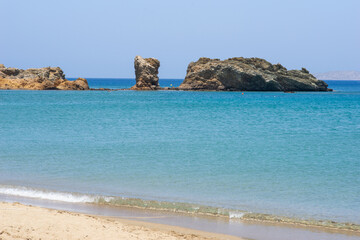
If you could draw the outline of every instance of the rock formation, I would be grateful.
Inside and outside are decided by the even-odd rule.
[[[187,74],[184,81],[179,88],[181,90],[205,90],[228,91],[332,91],[324,81],[318,80],[304,68],[301,70],[288,70],[280,64],[272,64],[263,59],[257,58],[240,58],[232,58],[222,61],[218,59],[201,58],[196,62],[192,62],[188,65]]]
[[[2,64],[0,64],[0,89],[16,89],[39,90],[90,90],[86,79],[80,78],[75,81],[70,81],[66,79],[64,74],[62,70],[58,67],[51,67],[41,68],[37,69],[33,68],[25,70],[14,68],[7,68]]]
[[[135,71],[136,79],[136,84],[130,89],[135,90],[153,90],[160,89],[158,81],[159,81],[158,74],[158,69],[160,66],[160,61],[154,58],[145,58],[145,59],[140,56],[136,56],[134,62]]]
[[[89,88],[87,80],[83,78],[79,78],[74,81],[70,81],[66,80],[60,83],[56,88],[60,90],[89,90]]]

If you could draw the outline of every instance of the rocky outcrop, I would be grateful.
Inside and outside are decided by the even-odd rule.
[[[318,80],[304,68],[301,70],[288,70],[280,64],[272,64],[263,59],[257,58],[240,58],[232,58],[222,61],[218,59],[201,58],[196,62],[191,62],[188,67],[185,79],[178,89],[183,90],[204,90],[227,91],[332,91],[324,81]]]
[[[53,67],[39,68],[37,69],[33,68],[25,70],[21,69],[13,68],[7,68],[1,64],[0,67],[0,89],[16,89],[39,90],[90,90],[86,79],[79,78],[75,81],[70,81],[65,79],[65,75],[62,70],[58,67]]]
[[[135,90],[155,90],[160,89],[159,85],[158,70],[160,66],[160,61],[154,58],[143,58],[140,56],[136,56],[134,62],[135,71],[136,79],[136,84],[130,89]]]
[[[56,88],[60,90],[89,90],[89,88],[87,80],[83,78],[78,78],[78,79],[74,81],[70,81],[66,80],[60,83]]]

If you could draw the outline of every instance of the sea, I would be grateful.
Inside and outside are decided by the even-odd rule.
[[[5,195],[65,202],[122,205],[193,213],[216,214],[235,218],[250,214],[262,216],[280,216],[292,219],[327,221],[360,226],[360,81],[326,81],[334,92],[204,92],[182,91],[50,91],[0,90],[0,194]],[[91,88],[128,88],[135,84],[135,79],[90,79],[88,81]],[[171,87],[180,86],[181,79],[162,79],[159,85]]]

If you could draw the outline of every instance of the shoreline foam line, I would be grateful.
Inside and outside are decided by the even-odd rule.
[[[86,194],[66,192],[50,191],[19,186],[0,185],[0,194],[21,197],[73,203],[82,203],[123,207],[130,207],[149,210],[154,210],[188,214],[195,215],[203,215],[227,218],[234,220],[243,220],[263,222],[274,223],[291,224],[309,227],[319,227],[338,230],[342,230],[360,233],[360,224],[358,224],[347,222],[343,223],[330,220],[325,220],[305,219],[280,216],[269,214],[247,212],[242,210],[222,208],[197,204],[177,202],[171,202],[122,197],[118,196],[106,196]]]

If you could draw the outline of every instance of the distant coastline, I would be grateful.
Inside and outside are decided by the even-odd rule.
[[[329,71],[331,72],[319,73],[314,74],[314,75],[317,79],[324,80],[360,80],[360,71]]]

